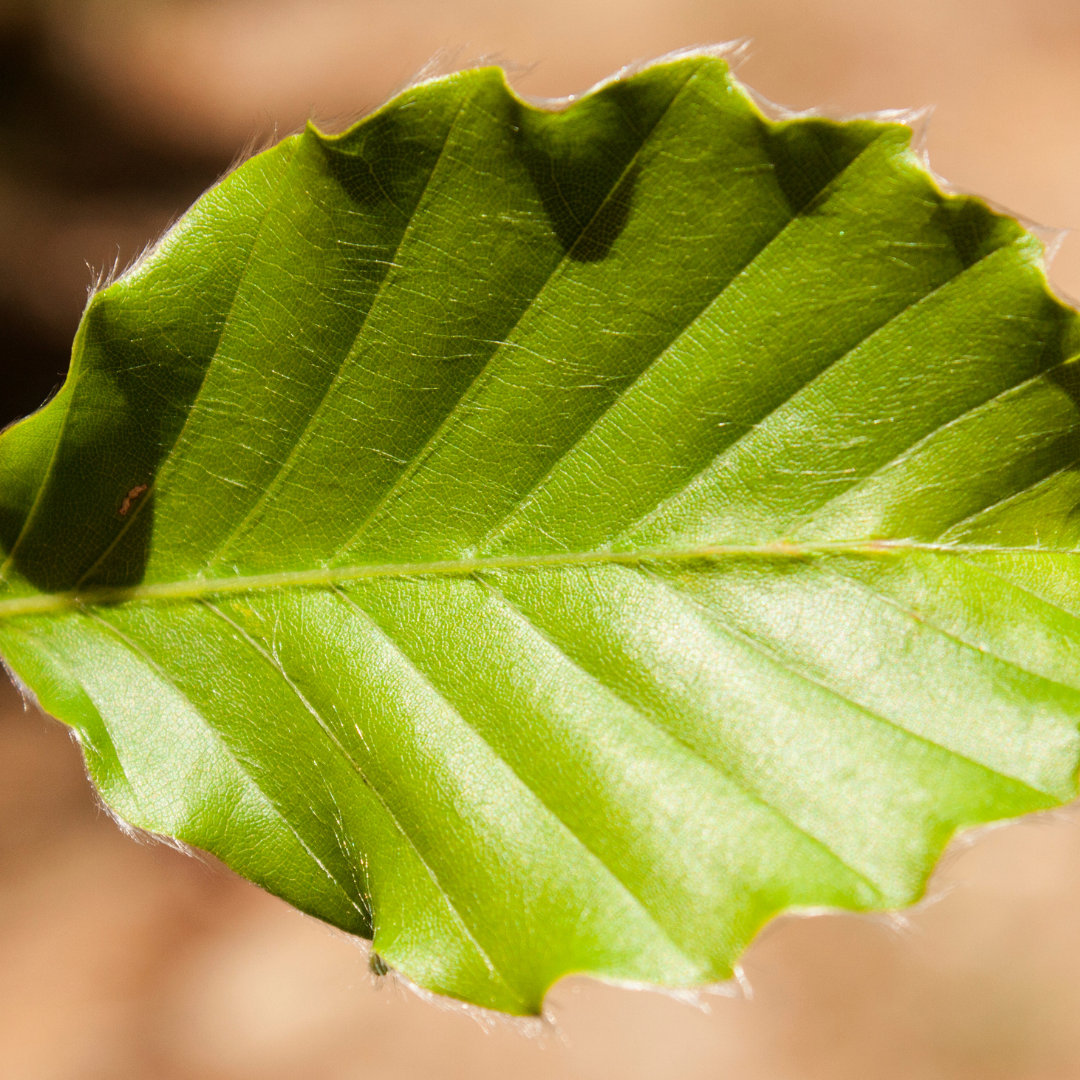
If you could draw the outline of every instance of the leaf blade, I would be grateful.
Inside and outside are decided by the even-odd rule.
[[[1077,317],[1048,294],[1034,237],[973,199],[941,195],[895,124],[763,120],[717,59],[691,56],[612,83],[559,114],[524,106],[489,69],[415,87],[340,137],[309,130],[246,164],[206,197],[140,269],[95,297],[82,324],[70,381],[53,404],[0,438],[0,651],[53,712],[75,727],[102,795],[127,820],[207,849],[303,909],[374,940],[380,957],[426,987],[506,1012],[538,1012],[548,986],[567,971],[682,987],[726,978],[758,927],[779,910],[827,905],[862,910],[916,900],[942,847],[958,828],[1055,805],[1074,796],[1080,759],[1075,506]]]

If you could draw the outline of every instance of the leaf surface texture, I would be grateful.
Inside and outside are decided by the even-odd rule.
[[[552,113],[521,102],[494,68],[469,71],[412,88],[341,136],[309,129],[245,163],[207,194],[142,264],[91,299],[75,343],[71,375],[56,400],[0,437],[0,653],[47,709],[76,729],[101,795],[127,821],[200,847],[307,912],[369,938],[384,961],[424,987],[493,1009],[535,1014],[549,985],[568,972],[683,988],[724,980],[761,924],[786,908],[892,908],[918,899],[942,847],[959,828],[1060,804],[1076,796],[1080,708],[1078,319],[1048,291],[1036,238],[974,198],[941,194],[897,123],[766,120],[717,58],[701,55],[654,65]]]

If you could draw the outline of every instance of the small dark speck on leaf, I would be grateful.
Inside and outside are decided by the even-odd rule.
[[[124,498],[119,510],[120,517],[126,516],[134,502],[147,490],[148,485],[141,484],[131,488]]]
[[[384,976],[388,974],[390,969],[381,956],[372,950],[369,957],[369,967],[372,973],[377,976]]]

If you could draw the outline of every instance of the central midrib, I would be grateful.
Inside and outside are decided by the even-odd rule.
[[[486,571],[571,568],[599,565],[637,565],[662,562],[718,561],[729,559],[797,560],[834,555],[885,557],[923,552],[942,555],[1005,554],[1080,555],[1080,551],[1059,548],[938,543],[899,539],[860,539],[796,543],[783,540],[752,544],[685,545],[624,551],[601,550],[393,563],[377,563],[226,577],[197,577],[135,586],[102,586],[0,600],[0,619],[136,601],[196,600],[225,594],[253,592],[286,587],[318,587],[368,579],[443,576],[465,576]]]

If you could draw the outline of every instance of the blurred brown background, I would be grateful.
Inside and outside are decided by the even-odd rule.
[[[554,1022],[538,1039],[504,1024],[490,1033],[391,984],[374,987],[361,949],[211,864],[125,837],[93,802],[75,749],[60,726],[22,708],[15,693],[0,683],[0,1080],[182,1080],[416,1078],[846,1080],[1063,1080],[1080,1077],[1080,816],[1074,811],[994,832],[952,855],[935,883],[936,903],[911,913],[905,925],[841,916],[784,921],[770,928],[745,959],[754,1000],[711,999],[709,1012],[656,995],[567,980],[549,995]],[[288,132],[309,116],[337,125],[377,104],[441,50],[451,65],[493,54],[519,66],[515,82],[524,94],[558,96],[579,91],[628,62],[697,43],[754,37],[741,77],[774,101],[853,112],[936,103],[928,146],[935,169],[955,183],[1047,225],[1080,226],[1080,0],[378,0],[0,0],[0,425],[36,407],[59,382],[92,273],[136,256],[252,141]],[[1080,296],[1080,241],[1065,242],[1050,274],[1059,291]]]

